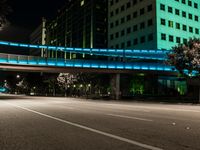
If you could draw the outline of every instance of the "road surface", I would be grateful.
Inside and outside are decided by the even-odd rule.
[[[200,150],[200,106],[194,105],[177,105],[131,102],[97,101],[69,98],[30,97],[1,95],[0,98],[0,150]]]

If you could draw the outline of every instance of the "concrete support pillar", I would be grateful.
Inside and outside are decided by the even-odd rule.
[[[111,93],[112,99],[119,100],[121,98],[120,83],[120,74],[114,74],[113,76],[112,74],[111,83]]]

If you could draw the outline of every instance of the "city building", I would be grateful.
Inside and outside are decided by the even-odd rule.
[[[45,45],[46,43],[46,19],[42,18],[42,23],[31,33],[30,38],[30,43],[33,44],[38,44]],[[30,53],[31,55],[45,57],[46,54],[44,53],[46,53],[45,49],[39,49],[41,50],[35,49],[30,49]]]
[[[200,38],[200,32],[199,34],[200,26],[200,0],[108,0],[108,48],[125,49],[153,49],[170,50],[176,45],[187,42],[188,39],[195,37]],[[173,93],[185,94],[187,91],[187,85],[184,79],[175,77],[163,76],[152,76],[148,74],[143,74],[143,76],[135,76],[135,81],[131,78],[129,79],[134,81],[132,87],[136,87],[136,89],[132,88],[134,92],[139,89],[144,89],[139,91],[138,93],[150,94],[151,93],[163,94],[168,93],[168,94]]]
[[[56,18],[48,23],[47,28],[47,43],[51,45],[64,46],[68,47],[89,48],[107,48],[107,0],[68,0],[63,8],[59,10]],[[75,58],[78,56],[75,54],[69,54],[58,52],[51,51],[48,55],[50,57]]]
[[[196,37],[200,38],[200,1],[198,0],[122,0],[109,0],[108,5],[108,43],[108,47],[113,48],[151,49],[165,49],[170,50],[173,46],[186,42],[189,38]]]

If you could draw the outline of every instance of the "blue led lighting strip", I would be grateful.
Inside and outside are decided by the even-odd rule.
[[[119,62],[107,61],[87,60],[80,60],[76,59],[72,60],[56,59],[47,59],[39,57],[33,57],[20,55],[0,54],[0,63],[7,64],[26,65],[43,66],[66,67],[80,68],[103,69],[114,69],[133,70],[137,70],[156,71],[161,71],[172,72],[176,72],[176,69],[172,66],[170,66],[160,62],[160,63],[137,62]]]
[[[163,50],[140,50],[122,49],[99,49],[81,48],[74,48],[55,46],[41,45],[37,45],[18,43],[8,42],[4,41],[0,41],[0,45],[8,46],[21,47],[25,48],[44,49],[56,51],[69,52],[74,53],[85,54],[102,56],[111,57],[120,57],[127,58],[140,59],[159,60],[164,61],[162,60],[167,60],[167,54],[171,51]]]

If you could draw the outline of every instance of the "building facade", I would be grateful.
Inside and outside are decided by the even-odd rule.
[[[187,42],[188,39],[195,37],[200,38],[200,32],[199,34],[200,26],[200,0],[108,0],[108,48],[125,49],[161,49],[170,50],[176,45]],[[136,87],[136,89],[132,88],[134,92],[139,89],[144,89],[138,92],[141,93],[151,94],[149,93],[166,94],[164,93],[171,94],[185,94],[187,91],[187,86],[185,80],[181,78],[165,76],[153,76],[153,77],[148,74],[144,74],[143,76],[135,76],[128,79],[133,81],[132,87]]]
[[[173,46],[186,42],[190,38],[195,37],[199,38],[200,36],[199,30],[200,30],[200,0],[122,0],[124,1],[116,0],[109,0],[108,5],[108,25],[109,23],[108,32],[108,47],[113,48],[117,48],[148,49],[165,49],[170,50]]]
[[[48,23],[47,28],[47,43],[51,45],[63,46],[70,47],[93,48],[106,48],[107,46],[107,0],[68,0],[65,5],[58,13],[57,17],[52,21]],[[55,57],[55,56],[52,55],[60,55],[56,57],[62,57],[63,57],[63,55],[67,58],[70,57],[76,57],[76,54],[68,56],[68,54],[53,54],[55,52],[51,52],[48,57]]]
[[[30,43],[33,44],[38,44],[45,45],[46,43],[46,19],[42,18],[42,23],[31,33],[30,38]],[[31,55],[45,57],[46,53],[45,49],[30,49],[30,53]]]

